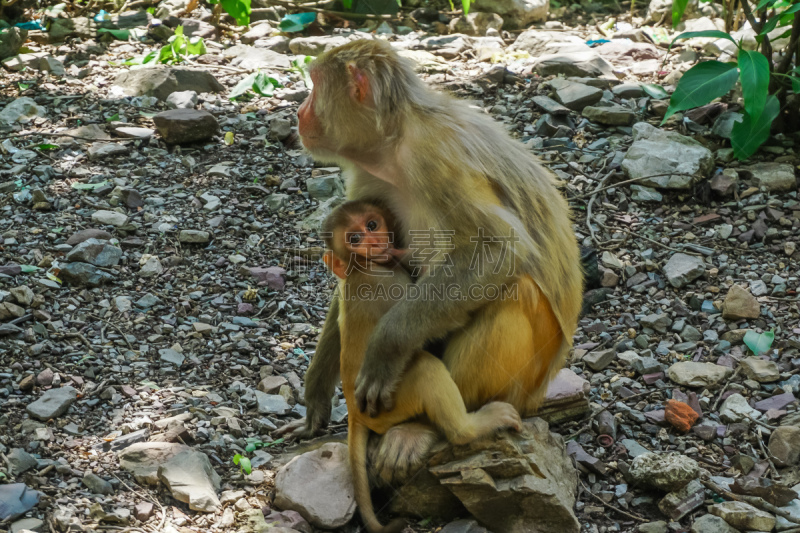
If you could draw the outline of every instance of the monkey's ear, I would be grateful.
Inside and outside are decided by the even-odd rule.
[[[360,69],[351,62],[347,66],[352,83],[351,90],[351,96],[360,103],[364,103],[370,91],[369,80],[364,71]]]
[[[327,266],[338,278],[342,279],[346,279],[346,264],[331,251],[329,249],[323,256],[323,260]]]

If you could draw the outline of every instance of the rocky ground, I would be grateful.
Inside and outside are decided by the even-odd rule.
[[[88,18],[57,18],[49,31],[18,32],[0,33],[0,286],[0,425],[0,530],[260,531],[276,523],[275,533],[357,528],[342,444],[328,443],[284,467],[294,451],[273,432],[303,414],[303,380],[334,284],[319,261],[318,224],[344,192],[338,168],[318,168],[297,142],[295,111],[309,91],[292,61],[354,38],[387,38],[413,62],[424,80],[484,108],[543,159],[556,174],[575,214],[575,230],[589,266],[585,311],[568,368],[561,373],[542,414],[568,445],[532,420],[529,433],[488,444],[518,451],[517,468],[501,472],[473,450],[435,458],[429,470],[439,479],[467,470],[494,477],[492,493],[450,481],[459,501],[395,498],[423,517],[409,526],[415,531],[437,531],[461,504],[497,533],[545,522],[540,531],[734,532],[800,530],[800,419],[796,401],[800,386],[797,251],[800,215],[795,174],[797,136],[778,134],[748,163],[734,162],[727,138],[741,104],[736,95],[661,123],[670,93],[681,74],[702,57],[727,54],[726,42],[693,38],[667,53],[664,6],[652,5],[646,16],[608,24],[562,10],[524,31],[500,31],[497,17],[481,15],[447,21],[422,8],[398,24],[370,24],[371,32],[313,26],[311,38],[276,32],[280,9],[261,9],[251,29],[214,38],[207,11],[169,0],[155,10],[161,25],[143,11],[117,16],[99,26],[130,31],[131,41],[119,41]],[[207,53],[170,67],[135,71],[122,62],[160,48],[176,26],[206,38]],[[229,97],[238,82],[259,69],[281,83],[272,96]],[[510,480],[535,473],[551,485],[532,487],[536,498],[504,492]],[[715,5],[707,4],[684,24],[687,30],[717,28]],[[342,398],[335,399],[331,434],[341,437],[347,409]],[[524,521],[511,526],[494,512],[513,501]],[[546,517],[524,514],[545,502],[548,491],[558,493]],[[447,524],[445,532],[483,531],[474,521]]]

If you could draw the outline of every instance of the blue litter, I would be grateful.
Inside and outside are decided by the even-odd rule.
[[[111,15],[107,12],[104,10],[102,10],[92,19],[96,22],[102,22],[111,20]]]
[[[594,40],[590,40],[586,41],[586,44],[591,47],[611,42],[610,40],[606,39],[598,39]]]
[[[15,24],[15,27],[26,30],[40,30],[44,31],[46,29],[39,20],[31,20],[33,21],[24,22]]]

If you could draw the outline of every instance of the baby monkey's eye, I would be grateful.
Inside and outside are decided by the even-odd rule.
[[[351,233],[349,237],[349,242],[351,245],[355,245],[361,242],[362,237],[361,234],[357,233]]]
[[[377,229],[378,225],[377,221],[373,220],[370,220],[366,225],[366,229],[370,231],[374,231]]]

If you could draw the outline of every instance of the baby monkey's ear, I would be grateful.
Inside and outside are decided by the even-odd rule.
[[[331,272],[339,278],[344,280],[346,277],[346,266],[345,262],[335,255],[333,251],[327,250],[323,256],[323,260]]]

